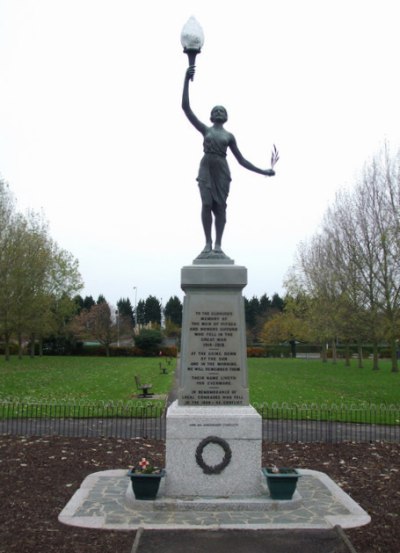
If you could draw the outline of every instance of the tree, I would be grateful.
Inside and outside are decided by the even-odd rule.
[[[15,210],[15,201],[10,191],[8,186],[4,181],[0,180],[0,280],[1,284],[0,289],[0,332],[4,338],[5,344],[5,357],[8,361],[10,353],[10,342],[12,334],[14,330],[13,323],[13,310],[17,300],[14,283],[14,274],[18,271],[19,253],[23,242],[21,239],[21,218],[17,218]]]
[[[96,303],[91,295],[90,296],[86,296],[83,301],[83,308],[87,310],[88,310]]]
[[[375,265],[375,276],[378,286],[378,295],[377,299],[378,307],[384,314],[385,334],[390,345],[392,356],[392,372],[398,372],[397,351],[397,342],[400,326],[400,183],[400,152],[394,157],[390,157],[387,146],[364,169],[362,186],[363,196],[367,198],[368,211],[363,215],[367,216],[374,231],[378,247]]]
[[[396,342],[399,334],[400,314],[400,269],[399,265],[400,245],[400,155],[391,157],[386,146],[365,166],[361,177],[352,193],[343,193],[338,196],[332,214],[328,221],[331,236],[336,237],[335,246],[336,261],[340,261],[337,271],[340,275],[348,296],[352,299],[354,318],[354,324],[358,323],[359,334],[367,334],[374,344],[374,368],[377,369],[377,343],[383,337],[388,341],[392,354],[392,371],[397,372],[397,361]],[[351,216],[347,213],[350,206]]]
[[[259,302],[259,315],[264,315],[268,310],[271,306],[271,301],[269,297],[265,294],[264,294],[260,297]]]
[[[335,273],[337,282],[341,291],[340,312],[339,310],[342,339],[346,342],[353,341],[359,342],[359,363],[362,364],[362,356],[361,345],[364,340],[372,341],[374,350],[374,369],[378,369],[378,342],[384,337],[381,331],[382,325],[378,323],[379,316],[378,309],[378,290],[374,267],[379,248],[373,223],[365,215],[368,211],[368,199],[362,187],[357,186],[353,192],[338,192],[334,205],[328,211],[325,217],[324,224],[330,271]],[[346,353],[346,363],[349,364],[349,354]]]
[[[276,309],[277,310],[282,312],[284,309],[284,300],[280,297],[278,293],[274,293],[272,297],[272,300],[270,304],[271,307]]]
[[[81,295],[77,294],[78,295],[74,296],[73,301],[75,302],[76,306],[76,311],[78,315],[84,307],[84,301]]]
[[[146,324],[150,323],[154,324],[161,326],[161,303],[155,296],[149,295],[145,302],[145,322]]]
[[[83,287],[79,271],[78,262],[70,253],[65,250],[60,248],[54,241],[50,241],[49,245],[51,253],[50,264],[48,268],[47,277],[43,283],[42,296],[43,302],[47,298],[49,309],[40,320],[37,318],[36,330],[32,332],[31,342],[33,343],[36,333],[39,338],[39,346],[41,351],[43,338],[49,330],[59,336],[64,336],[68,323],[77,311],[76,304],[73,300],[74,294]]]
[[[112,317],[112,311],[108,303],[106,301],[95,304],[88,310],[84,309],[74,320],[71,324],[70,327],[74,333],[82,338],[92,338],[96,340],[105,347],[107,356],[110,356],[110,347],[111,343],[117,340],[118,332],[116,321]]]
[[[137,323],[140,327],[145,325],[146,323],[146,319],[145,304],[144,300],[139,300],[136,307],[136,311],[135,315]]]
[[[40,333],[45,326],[51,316],[51,292],[49,288],[51,277],[52,249],[47,233],[47,227],[32,214],[20,221],[20,227],[22,243],[18,253],[19,257],[13,279],[13,285],[19,299],[14,303],[12,315],[13,319],[14,331],[17,337],[20,357],[22,356],[22,348],[23,338],[29,334],[32,343],[35,339],[35,335]]]
[[[302,247],[300,253],[300,264],[305,277],[304,281],[307,290],[313,299],[309,304],[309,322],[312,328],[316,338],[322,344],[322,353],[324,361],[326,361],[325,353],[325,343],[331,342],[333,351],[332,359],[335,364],[337,358],[336,351],[336,344],[340,334],[341,315],[339,309],[342,295],[342,291],[337,278],[337,274],[335,270],[331,270],[328,246],[328,242],[325,237],[318,234],[313,237],[309,244]]]
[[[355,337],[361,347],[362,340],[370,339],[374,346],[374,368],[377,369],[377,344],[383,338],[389,343],[392,354],[392,371],[397,372],[397,344],[400,328],[400,154],[390,157],[387,146],[365,166],[361,177],[352,191],[340,192],[325,216],[321,232],[313,238],[309,244],[300,248],[296,273],[298,287],[311,298],[313,325],[326,338],[330,338],[334,347],[337,338],[347,341]]]
[[[117,301],[117,305],[118,311],[120,316],[126,319],[132,327],[133,327],[135,323],[133,309],[132,305],[129,298],[121,298]]]
[[[117,307],[116,316],[117,320],[118,340],[118,346],[121,339],[131,339],[133,333],[135,322],[134,318],[133,309],[129,298],[120,298],[117,303]]]
[[[36,335],[42,335],[49,326],[53,316],[52,307],[54,298],[58,299],[66,294],[72,297],[82,286],[77,262],[68,252],[61,250],[48,234],[48,227],[42,216],[32,212],[22,215],[16,211],[14,199],[4,182],[0,181],[0,330],[4,337],[6,358],[9,359],[9,347],[12,336],[17,337],[21,356],[23,340],[29,337],[33,345]]]
[[[254,296],[249,300],[244,297],[245,316],[247,331],[247,335],[249,343],[260,340],[261,338],[261,333],[265,322],[278,312],[282,311],[283,307],[283,301],[276,292],[273,296],[273,301],[270,300],[268,296],[264,294],[259,298]]]
[[[262,340],[267,343],[276,344],[283,342],[290,342],[295,340],[304,341],[309,340],[310,334],[307,325],[305,325],[303,320],[298,317],[292,312],[284,313],[280,312],[275,314],[274,316],[265,322],[261,335]]]
[[[259,313],[260,308],[260,304],[258,298],[254,295],[249,301],[246,297],[244,298],[245,314],[246,325],[250,328],[255,327],[257,317]]]
[[[176,296],[172,296],[168,301],[165,306],[164,311],[165,319],[176,325],[180,327],[182,326],[182,320],[183,306],[181,300]]]

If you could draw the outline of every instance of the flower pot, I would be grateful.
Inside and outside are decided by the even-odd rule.
[[[141,500],[154,500],[157,495],[161,479],[165,474],[165,469],[160,469],[160,471],[148,474],[137,472],[133,469],[128,472],[128,476],[130,477],[134,494],[136,499]]]
[[[286,500],[291,500],[296,489],[298,479],[301,475],[295,469],[285,468],[279,468],[279,472],[275,472],[270,468],[262,468],[262,471],[266,478],[271,499]]]

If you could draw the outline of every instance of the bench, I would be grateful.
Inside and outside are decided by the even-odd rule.
[[[160,374],[168,374],[168,369],[167,367],[162,365],[162,363],[159,364],[160,368]]]
[[[139,376],[135,375],[136,386],[138,391],[142,393],[138,395],[140,396],[138,397],[150,397],[154,394],[148,391],[152,388],[152,384],[142,384]]]

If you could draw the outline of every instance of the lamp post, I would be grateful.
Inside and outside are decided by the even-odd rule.
[[[120,344],[120,315],[119,310],[117,310],[115,311],[117,326],[117,345],[119,348]]]
[[[204,43],[204,34],[202,29],[200,25],[192,15],[189,19],[184,26],[181,33],[181,43],[183,47],[184,51],[188,56],[189,66],[195,65],[195,61],[197,54],[201,52],[201,49]]]
[[[134,324],[135,329],[135,331],[138,324],[137,313],[137,287],[135,286],[134,285],[133,289],[135,292],[135,301],[134,305],[135,319],[135,326]]]

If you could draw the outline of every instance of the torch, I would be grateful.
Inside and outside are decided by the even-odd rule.
[[[181,43],[183,47],[183,51],[188,55],[189,66],[194,66],[197,54],[201,52],[201,49],[204,43],[204,34],[202,29],[200,25],[192,15],[189,19],[184,26],[181,33]]]

